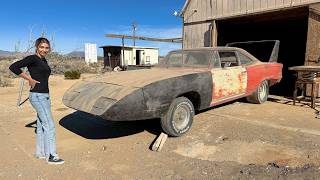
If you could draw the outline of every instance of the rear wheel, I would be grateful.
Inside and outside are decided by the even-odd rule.
[[[263,81],[262,81],[260,85],[256,91],[254,93],[247,97],[247,100],[252,103],[261,104],[267,101],[267,100],[269,93],[269,85],[267,81],[265,80]]]
[[[177,137],[182,135],[186,133],[190,128],[192,124],[193,120],[194,112],[194,108],[192,102],[188,99],[184,97],[179,97],[174,100],[170,105],[168,111],[162,116],[161,121],[161,125],[163,130],[169,135]]]

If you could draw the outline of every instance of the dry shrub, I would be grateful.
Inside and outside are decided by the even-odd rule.
[[[67,71],[78,71],[81,73],[101,73],[103,68],[103,63],[99,62],[100,63],[86,64],[83,58],[82,59],[69,57],[65,56],[56,53],[52,53],[48,55],[47,59],[52,71],[52,74],[63,74]]]
[[[10,58],[6,59],[1,59],[0,62],[0,87],[5,87],[12,86],[12,78],[16,76],[9,70],[9,66],[14,62],[14,59]]]
[[[12,79],[5,77],[1,75],[0,76],[0,87],[8,87],[13,86],[12,81]]]
[[[65,79],[79,79],[81,75],[82,74],[78,71],[66,71],[64,74]]]
[[[67,71],[77,71],[81,73],[103,73],[103,63],[104,62],[100,61],[97,63],[90,64],[86,64],[83,58],[81,59],[77,58],[73,58],[58,54],[59,53],[51,53],[45,58],[47,59],[52,71],[52,74],[58,74],[62,75]],[[16,75],[9,70],[9,66],[14,62],[18,60],[22,60],[25,55],[21,55],[14,57],[0,58],[0,87],[12,86],[12,78],[18,77]]]

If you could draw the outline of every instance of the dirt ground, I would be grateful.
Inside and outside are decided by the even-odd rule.
[[[48,165],[44,160],[34,158],[35,144],[35,113],[28,101],[20,108],[16,107],[19,80],[15,78],[15,87],[0,88],[0,138],[1,142],[0,155],[0,179],[318,179],[320,175],[320,119],[315,118],[315,111],[303,103],[293,107],[291,100],[273,96],[265,103],[260,105],[247,103],[244,101],[234,102],[201,112],[195,116],[193,126],[187,134],[178,138],[168,138],[161,152],[154,152],[150,150],[151,144],[161,132],[159,119],[131,122],[111,122],[83,113],[75,111],[64,106],[61,101],[64,92],[78,80],[64,80],[62,76],[51,76],[50,83],[53,115],[56,123],[57,149],[59,154],[66,162],[62,165]],[[27,97],[27,91],[25,91],[23,97]]]

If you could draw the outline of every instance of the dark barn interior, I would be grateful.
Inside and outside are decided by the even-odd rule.
[[[275,40],[280,40],[278,62],[283,64],[283,77],[280,83],[274,86],[270,90],[270,94],[286,96],[291,96],[294,88],[294,83],[296,78],[295,73],[288,70],[288,67],[301,65],[305,65],[305,58],[308,27],[308,21],[309,11],[308,7],[302,7],[289,10],[284,10],[256,15],[247,16],[217,21],[217,25],[218,37],[217,42],[219,46],[225,46],[227,43],[243,41]],[[255,55],[255,52],[249,52],[254,55]],[[265,49],[269,51],[270,47]]]

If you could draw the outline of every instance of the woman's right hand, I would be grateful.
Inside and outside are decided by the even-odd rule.
[[[41,83],[40,82],[33,79],[29,79],[29,84],[31,88],[31,90],[34,88],[37,83]]]

